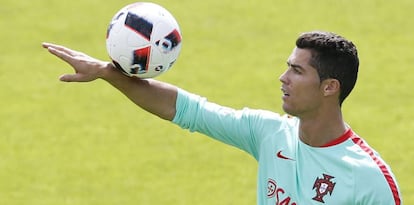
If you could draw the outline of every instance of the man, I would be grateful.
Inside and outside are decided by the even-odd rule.
[[[287,61],[287,70],[280,76],[283,104],[283,109],[288,115],[281,115],[267,111],[250,109],[236,110],[212,103],[203,98],[166,83],[153,80],[144,80],[125,76],[110,63],[98,60],[81,53],[61,46],[46,43],[42,44],[50,52],[68,63],[75,69],[76,73],[61,76],[60,80],[67,82],[88,82],[99,78],[105,80],[126,95],[129,99],[142,108],[164,119],[169,120],[184,128],[202,133],[228,144],[239,148],[252,155],[259,163],[257,198],[257,204],[296,205],[324,204],[337,205],[361,204],[365,205],[392,204],[399,205],[402,201],[396,180],[389,167],[367,143],[352,131],[342,118],[341,105],[354,87],[357,77],[359,62],[356,48],[353,43],[338,35],[328,32],[315,31],[301,34],[296,42],[296,46]]]

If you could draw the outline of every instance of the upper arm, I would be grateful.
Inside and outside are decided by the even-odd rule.
[[[179,90],[177,100],[177,112],[173,122],[179,125],[183,128],[199,132],[230,145],[237,147],[247,152],[252,155],[257,159],[260,145],[263,136],[262,132],[275,127],[273,126],[278,124],[274,118],[266,117],[266,115],[276,115],[273,113],[256,110],[248,109],[237,110],[209,102],[204,98],[181,91]]]

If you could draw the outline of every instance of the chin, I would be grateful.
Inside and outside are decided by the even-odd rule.
[[[292,115],[291,109],[289,109],[289,107],[284,104],[282,106],[283,111],[287,114]]]
[[[297,116],[297,112],[295,112],[295,110],[285,104],[283,104],[282,108],[285,113],[292,116]]]

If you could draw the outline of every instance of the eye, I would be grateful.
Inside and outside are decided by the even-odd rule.
[[[292,71],[297,74],[302,74],[302,72],[299,68],[295,67],[291,67]]]

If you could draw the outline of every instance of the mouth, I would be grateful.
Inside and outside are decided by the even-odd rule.
[[[286,91],[287,90],[282,87],[281,89],[283,96],[283,97],[287,97],[291,95]]]

